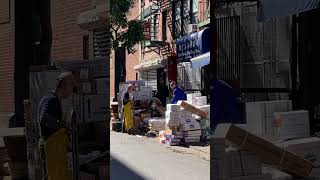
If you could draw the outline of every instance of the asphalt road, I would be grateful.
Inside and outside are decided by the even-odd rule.
[[[210,180],[210,164],[208,147],[187,148],[181,147],[171,147],[167,145],[160,144],[155,140],[144,137],[132,136],[126,134],[110,131],[110,149],[111,147],[110,156],[111,160],[110,167],[110,176],[111,180],[140,180],[144,179],[151,180],[171,180],[175,179],[192,180]]]

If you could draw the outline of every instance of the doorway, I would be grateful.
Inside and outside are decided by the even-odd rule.
[[[300,95],[300,108],[307,109],[309,113],[311,131],[312,135],[315,132],[320,130],[320,124],[318,123],[320,119],[320,81],[319,77],[320,61],[320,33],[320,26],[316,23],[320,16],[320,10],[316,9],[299,15],[298,33],[299,35],[298,54],[298,59],[299,75],[300,81],[298,87],[298,91]]]

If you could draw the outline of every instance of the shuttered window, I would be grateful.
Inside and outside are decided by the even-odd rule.
[[[110,53],[109,33],[109,32],[107,29],[103,28],[104,29],[95,30],[93,34],[94,38],[93,36],[94,45],[93,43],[94,53],[94,58],[97,59],[107,57],[109,57]]]

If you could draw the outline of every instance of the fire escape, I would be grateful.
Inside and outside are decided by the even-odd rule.
[[[160,16],[162,12],[167,12],[166,21],[166,23],[169,29],[171,34],[172,34],[172,0],[150,0],[151,4],[148,8],[144,10],[144,12],[142,15],[142,20],[143,20],[150,24],[150,30],[149,35],[145,42],[145,47],[146,47],[155,52],[160,56],[163,58],[167,58],[168,56],[172,55],[174,51],[172,43],[166,41],[160,38],[158,34],[159,34],[160,26]],[[150,14],[150,16],[149,16],[144,14]],[[150,17],[151,18],[146,18],[146,16]]]

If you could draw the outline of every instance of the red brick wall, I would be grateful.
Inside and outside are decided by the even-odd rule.
[[[52,56],[52,60],[76,60],[83,59],[83,35],[90,35],[89,41],[91,49],[90,50],[90,58],[93,58],[92,39],[93,41],[92,34],[87,31],[82,30],[77,23],[77,19],[80,14],[86,11],[90,10],[94,8],[93,4],[93,0],[52,0],[52,27],[53,33]]]
[[[9,0],[0,1],[0,113],[14,112],[14,0],[11,0],[10,11],[8,4]],[[10,13],[10,19],[8,19],[9,15],[8,13]]]
[[[133,54],[127,54],[126,59],[127,59],[126,64],[126,68],[127,74],[126,79],[129,80],[136,80],[136,75],[137,71],[134,70],[134,66],[138,64],[139,64],[140,54],[140,46],[138,43],[135,47],[136,52]],[[130,11],[128,18],[128,20],[132,20],[137,18],[140,13],[140,5],[139,1],[136,1],[136,5]]]

